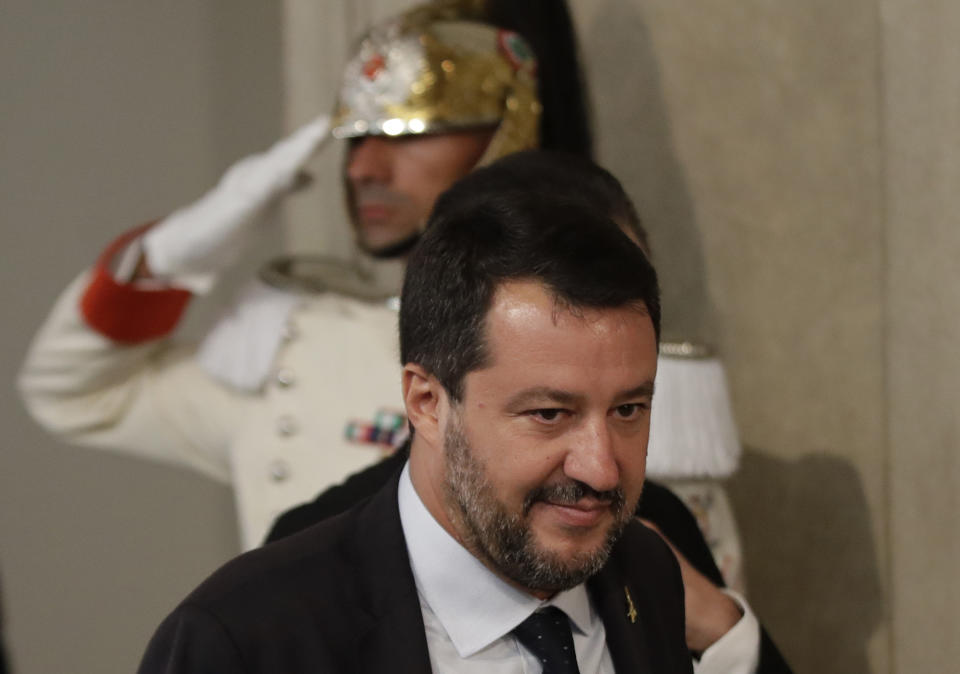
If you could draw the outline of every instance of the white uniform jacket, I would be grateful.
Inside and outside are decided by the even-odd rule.
[[[179,344],[169,335],[183,311],[158,307],[172,291],[146,291],[120,287],[101,266],[75,280],[61,296],[33,342],[18,382],[27,409],[41,425],[70,443],[113,449],[152,459],[184,465],[234,487],[244,548],[258,546],[277,514],[316,495],[319,491],[380,458],[389,446],[403,440],[402,405],[395,308],[328,293],[298,296],[257,284],[247,290],[234,312],[224,317],[201,347]],[[122,310],[131,295],[150,317],[142,320]],[[141,324],[140,334],[128,328],[131,322]],[[119,321],[120,328],[110,329],[110,320]],[[157,314],[169,315],[157,326]],[[116,310],[123,316],[103,318]],[[95,290],[107,283],[107,293]]]

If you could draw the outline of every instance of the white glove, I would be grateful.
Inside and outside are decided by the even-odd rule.
[[[300,169],[329,136],[329,117],[322,116],[307,124],[263,153],[244,158],[229,168],[216,186],[196,202],[174,212],[150,229],[143,237],[143,248],[151,273],[158,278],[175,279],[177,283],[199,293],[207,292],[213,284],[216,274],[235,262],[253,226],[270,206],[293,188]]]

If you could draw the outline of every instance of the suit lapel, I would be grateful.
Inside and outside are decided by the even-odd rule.
[[[630,588],[625,575],[621,573],[615,560],[612,556],[610,562],[597,574],[588,581],[588,588],[595,606],[603,622],[607,643],[616,672],[652,672],[648,646],[642,622],[643,618],[633,604],[634,598],[639,594]]]
[[[360,580],[362,602],[371,622],[359,637],[357,660],[361,672],[430,673],[430,663],[420,605],[400,521],[397,499],[398,474],[367,503],[359,517],[351,556]]]

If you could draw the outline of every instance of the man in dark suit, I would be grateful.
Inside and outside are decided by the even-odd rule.
[[[685,585],[687,645],[698,659],[698,674],[785,674],[791,671],[776,646],[754,616],[742,597],[735,598],[723,592],[724,580],[692,513],[669,489],[647,479],[636,514],[665,537],[678,556]],[[575,194],[593,210],[607,214],[650,255],[646,232],[630,200],[616,179],[603,169],[575,156],[542,151],[516,154],[499,161],[496,172],[487,175],[484,189],[491,193],[516,189],[542,192],[548,195]],[[409,458],[409,444],[382,461],[353,475],[343,483],[324,491],[313,501],[288,510],[275,521],[266,542],[274,542],[347,510],[379,490],[404,468]]]
[[[402,473],[360,506],[287,539],[233,560],[200,586],[163,622],[144,656],[141,672],[510,671],[691,672],[691,659],[684,641],[683,591],[677,562],[661,538],[632,519],[643,482],[660,319],[656,276],[645,255],[613,222],[576,202],[532,192],[491,193],[481,188],[494,166],[471,175],[441,197],[409,265],[401,303],[400,326],[404,401],[413,433],[409,461]]]

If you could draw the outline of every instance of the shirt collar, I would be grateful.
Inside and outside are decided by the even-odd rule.
[[[515,588],[499,578],[450,535],[432,516],[419,497],[410,479],[408,462],[401,475],[398,494],[400,517],[415,580],[420,597],[435,614],[461,657],[469,657],[510,632],[541,606],[555,605],[567,614],[578,631],[588,633],[599,618],[591,606],[585,586],[581,584],[544,601]]]

